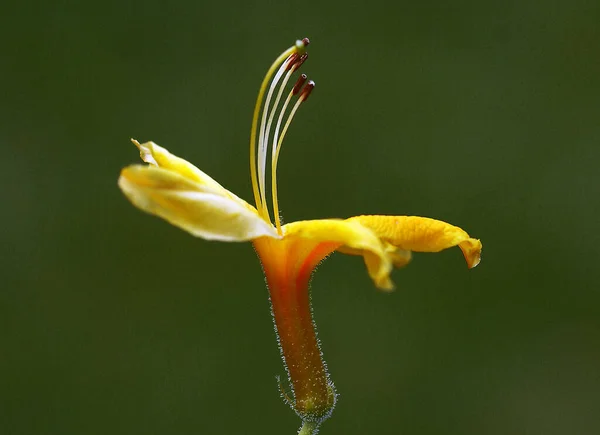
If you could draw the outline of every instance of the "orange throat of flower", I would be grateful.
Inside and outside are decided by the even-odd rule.
[[[254,240],[254,246],[261,261],[267,281],[277,335],[282,355],[293,391],[293,398],[288,400],[293,408],[303,420],[320,421],[328,417],[334,406],[336,396],[324,362],[317,338],[310,304],[309,283],[312,272],[319,262],[340,246],[336,243],[321,243],[299,238],[284,238],[280,240],[264,237]]]

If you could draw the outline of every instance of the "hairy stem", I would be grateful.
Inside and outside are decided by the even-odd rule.
[[[302,426],[299,432],[298,431],[298,435],[315,435],[317,432],[318,426],[316,423],[312,422],[305,421]]]

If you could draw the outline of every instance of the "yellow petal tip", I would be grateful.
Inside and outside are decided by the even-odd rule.
[[[378,289],[386,292],[390,292],[396,289],[395,288],[395,287],[389,276],[386,276],[385,278],[377,280],[376,285]]]
[[[131,142],[138,148],[142,161],[154,166],[160,166],[154,156],[153,152],[154,142],[147,142],[141,145],[136,139],[130,138]]]
[[[478,239],[469,238],[459,244],[459,247],[462,251],[464,256],[467,263],[468,268],[471,269],[475,267],[480,263],[481,259],[482,244],[480,240]]]

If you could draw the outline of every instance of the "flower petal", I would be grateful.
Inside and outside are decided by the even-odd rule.
[[[140,144],[136,139],[130,139],[139,150],[141,159],[150,165],[172,171],[188,179],[208,188],[211,188],[215,194],[219,194],[225,196],[238,202],[250,210],[257,211],[254,207],[225,188],[208,175],[186,160],[172,154],[166,149],[158,145],[151,141]]]
[[[412,257],[411,251],[403,250],[392,245],[386,242],[382,241],[386,255],[388,256],[394,266],[399,268],[407,265],[411,261]],[[350,248],[346,246],[341,246],[336,250],[344,254],[361,256],[365,254],[362,250],[354,249]]]
[[[386,255],[384,246],[372,231],[358,222],[353,222],[346,220],[327,219],[323,220],[298,221],[283,226],[284,238],[298,237],[321,242],[338,243],[342,246],[360,253],[363,257],[369,274],[378,288],[389,290],[393,289],[393,285],[389,277],[392,267],[391,259]]]
[[[194,165],[183,159],[172,154],[166,149],[157,145],[151,141],[140,144],[136,139],[130,139],[140,151],[140,156],[144,162],[149,163],[150,165],[166,169],[175,172],[184,177],[197,183],[211,187],[218,190],[222,190],[227,191],[221,185]]]
[[[196,236],[210,240],[233,241],[244,241],[263,236],[279,237],[274,227],[260,218],[254,208],[245,206],[227,195],[223,195],[220,187],[215,187],[209,183],[200,183],[173,171],[153,166],[132,165],[122,170],[118,183],[123,192],[133,204],[142,210],[160,217]]]
[[[480,240],[472,238],[462,229],[442,221],[428,218],[413,216],[382,216],[372,215],[370,216],[359,216],[348,219],[347,221],[358,222],[374,231],[383,241],[403,250],[422,252],[437,252],[458,245],[462,251],[469,268],[475,267],[480,262],[482,246]]]

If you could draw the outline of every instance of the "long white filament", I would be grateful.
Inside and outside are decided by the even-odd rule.
[[[278,106],[282,95],[288,82],[290,77],[296,68],[292,67],[287,73],[282,82],[279,90],[274,104],[273,109],[270,114],[266,129],[266,134],[264,138],[263,137],[265,149],[268,149],[268,145],[270,134],[272,122]],[[285,112],[288,102],[289,96],[281,110],[279,120],[283,116],[283,112]],[[275,152],[275,146],[273,146],[272,154]],[[274,135],[274,144],[276,140]],[[277,135],[277,129],[276,132]]]
[[[259,187],[263,212],[265,216],[269,216],[268,208],[266,202],[266,169],[267,147],[269,132],[266,126],[267,117],[269,113],[270,103],[274,90],[288,65],[289,58],[283,62],[272,81],[263,107],[263,111],[259,133],[258,148],[258,167]],[[275,111],[278,102],[278,98],[272,110]]]
[[[256,148],[258,124],[259,115],[265,91],[273,75],[282,63],[291,55],[305,48],[308,44],[308,40],[297,41],[294,46],[290,47],[278,56],[268,70],[260,86],[253,113],[251,128],[249,153],[250,171],[252,186],[256,207],[261,217],[270,223],[270,219],[268,215],[264,216],[259,187],[257,172],[257,152]]]
[[[272,123],[283,92],[291,76],[294,72],[296,70],[296,66],[292,66],[285,76],[281,84],[274,104],[269,116],[269,119],[267,123],[265,135],[263,139],[263,144],[261,144],[265,151],[265,160],[266,158],[271,130]],[[264,186],[264,190],[261,191],[262,195],[263,201],[266,205],[265,197],[266,199],[266,186]],[[287,105],[287,102],[280,111],[284,112]],[[266,171],[266,160],[264,169],[262,170]],[[274,147],[272,153],[275,149]]]
[[[305,48],[309,44],[308,37],[297,41],[295,47],[291,47],[279,56],[268,71],[261,85],[254,111],[251,134],[250,148],[252,184],[258,213],[265,221],[271,222],[267,199],[266,174],[266,164],[267,156],[271,151],[271,185],[274,216],[278,232],[282,234],[277,197],[277,191],[276,168],[282,143],[291,122],[301,103],[306,100],[314,86],[314,82],[309,82],[306,88],[302,89],[307,77],[303,74],[290,92],[281,108],[279,107],[283,94],[291,76],[302,64],[306,58]],[[294,95],[298,96],[298,100],[289,113],[280,136],[283,118]],[[272,140],[272,147],[270,147],[271,131],[276,112],[279,112]],[[274,94],[276,94],[273,105],[271,104]],[[257,123],[260,114],[260,127]]]
[[[272,149],[272,169],[276,164],[276,159],[275,157],[277,153],[279,139],[279,133],[283,117],[291,99],[293,96],[293,90],[291,90],[288,95],[284,103],[280,112],[276,126],[275,131],[273,138]]]
[[[277,190],[277,183],[276,172],[278,159],[282,143],[289,126],[297,110],[304,99],[301,94],[298,100],[293,107],[285,123],[281,136],[275,144],[275,135],[273,145],[275,150],[272,156],[272,197],[274,212],[274,217],[278,234],[282,234],[279,212]],[[277,136],[285,108],[291,98],[293,92],[291,92],[287,99],[281,112],[276,129],[276,134]]]

